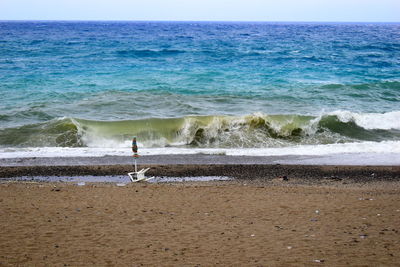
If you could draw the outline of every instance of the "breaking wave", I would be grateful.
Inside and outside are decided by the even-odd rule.
[[[111,121],[103,121],[87,120],[76,118],[60,118],[41,123],[25,125],[20,127],[0,129],[0,146],[5,147],[128,147],[132,136],[137,136],[141,147],[185,147],[208,148],[260,148],[287,147],[299,145],[308,145],[331,144],[367,141],[400,141],[400,110],[386,113],[356,113],[348,111],[336,111],[315,116],[298,115],[294,114],[274,115],[259,113],[241,116],[189,116],[178,118],[154,118],[135,120]]]

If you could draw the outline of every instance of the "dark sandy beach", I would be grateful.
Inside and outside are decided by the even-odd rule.
[[[247,180],[255,180],[266,182],[276,178],[285,176],[289,179],[311,183],[322,183],[331,181],[356,182],[361,183],[381,181],[400,181],[400,165],[388,166],[329,165],[280,164],[275,162],[289,157],[253,157],[214,155],[182,155],[160,156],[143,156],[138,160],[139,168],[151,167],[147,175],[154,176],[173,176],[177,177],[196,176],[227,176],[238,179]],[[94,176],[117,175],[125,175],[133,170],[132,157],[125,157],[107,156],[105,157],[46,158],[34,158],[0,159],[0,178],[8,178],[22,176],[75,176],[90,175]]]
[[[0,266],[209,266],[361,266],[397,266],[400,259],[400,187],[398,182],[363,186],[349,185],[345,187],[292,185],[278,181],[270,185],[230,182],[191,184],[133,184],[123,187],[107,184],[96,184],[79,187],[73,184],[57,183],[0,183],[1,216],[0,221]]]
[[[71,183],[17,182],[4,179],[6,177],[60,175],[120,175],[132,170],[132,166],[127,164],[86,165],[72,164],[68,165],[28,164],[5,164],[3,158],[0,170],[0,266],[217,266],[397,266],[400,260],[400,166],[314,166],[249,163],[231,164],[146,164],[151,168],[149,175],[179,176],[183,177],[192,176],[223,175],[235,178],[231,181],[157,184],[137,183],[120,187],[112,183],[91,183],[81,186]]]

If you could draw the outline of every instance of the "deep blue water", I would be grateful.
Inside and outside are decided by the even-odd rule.
[[[287,133],[273,127],[274,122],[291,119],[275,118],[264,123],[278,131],[277,135],[268,131],[269,137],[293,136],[292,129],[310,127],[310,120],[324,114],[343,112],[352,118],[346,119],[337,116],[333,119],[351,128],[351,135],[337,130],[340,125],[325,121],[316,131],[326,128],[342,137],[317,142],[333,142],[351,140],[400,140],[395,117],[399,116],[400,103],[400,24],[267,23],[167,22],[0,22],[0,145],[7,146],[86,145],[80,141],[84,131],[100,121],[128,121],[123,127],[110,124],[95,129],[99,132],[126,137],[130,131],[149,139],[172,138],[170,132],[166,134],[155,126],[151,129],[148,120],[152,118],[180,118],[171,132],[183,131],[182,120],[188,116],[218,115],[238,117],[254,114],[258,118],[273,114],[292,114],[302,123],[290,126]],[[383,126],[372,125],[372,129],[392,130],[390,133],[354,133],[354,127],[369,128],[357,123],[353,115],[388,113],[384,118],[389,121]],[[47,136],[52,134],[64,141],[57,142]],[[53,121],[65,118],[61,126]],[[23,140],[12,142],[19,135]],[[140,119],[146,123],[132,123]],[[74,128],[71,133],[71,118]],[[82,119],[91,121],[88,125]],[[161,125],[171,123],[163,121]]]

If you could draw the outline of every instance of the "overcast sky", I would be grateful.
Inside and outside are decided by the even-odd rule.
[[[326,21],[369,22],[400,22],[400,0],[140,0],[14,0],[0,0],[0,20],[155,20],[226,21]]]

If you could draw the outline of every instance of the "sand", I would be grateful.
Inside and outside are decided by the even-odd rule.
[[[339,180],[308,185],[291,178],[288,182],[275,178],[267,181],[240,180],[224,182],[158,184],[130,184],[120,188],[113,184],[88,184],[81,186],[65,183],[34,183],[1,181],[0,188],[0,266],[195,266],[400,266],[400,185],[398,181],[371,182],[366,184],[350,183]]]

